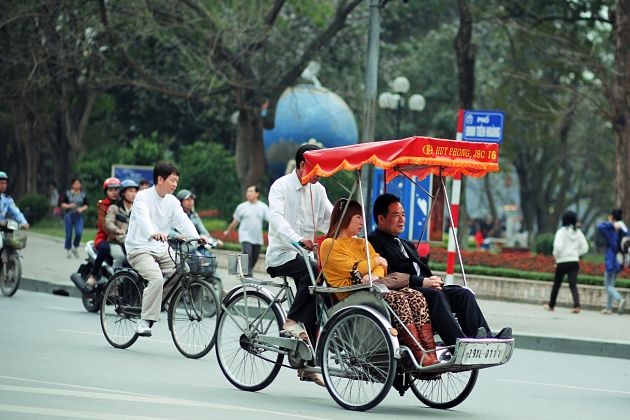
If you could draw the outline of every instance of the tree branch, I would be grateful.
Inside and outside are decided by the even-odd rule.
[[[305,51],[295,64],[283,75],[278,79],[278,83],[271,90],[267,112],[263,122],[264,127],[268,129],[272,129],[274,125],[276,105],[283,91],[295,81],[301,74],[304,69],[315,53],[321,49],[327,42],[335,36],[344,25],[348,15],[363,1],[361,0],[350,0],[352,1],[340,3],[333,20],[328,27],[305,48]]]
[[[156,78],[147,71],[135,60],[130,56],[128,52],[120,43],[116,34],[110,26],[105,0],[99,0],[100,17],[112,47],[119,51],[125,63],[135,72],[140,76],[141,80],[131,79],[133,80],[122,81],[123,84],[140,87],[146,89],[162,93],[169,96],[189,99],[194,98],[204,98],[227,90],[221,89],[209,92],[203,95],[194,95],[189,92],[175,89],[167,87],[167,83],[163,82]]]

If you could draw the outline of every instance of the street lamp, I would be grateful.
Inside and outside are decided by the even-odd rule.
[[[400,138],[400,124],[401,112],[405,105],[404,95],[409,91],[410,83],[408,79],[404,76],[400,76],[395,78],[391,84],[392,92],[384,92],[379,95],[378,104],[381,109],[388,109],[396,112],[396,139]],[[426,102],[423,96],[419,94],[412,94],[408,100],[408,106],[411,111],[419,112],[425,109]]]

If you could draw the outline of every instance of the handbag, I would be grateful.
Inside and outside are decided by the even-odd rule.
[[[397,290],[402,289],[409,286],[410,275],[406,273],[395,272],[386,275],[374,281],[376,282],[385,285],[388,289],[393,290]]]
[[[362,283],[362,276],[360,272],[357,269],[359,263],[355,262],[350,272],[350,277],[352,286],[353,285],[358,285]]]

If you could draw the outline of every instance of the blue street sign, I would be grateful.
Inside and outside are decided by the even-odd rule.
[[[500,111],[474,111],[464,110],[463,140],[470,141],[477,141],[501,143],[503,139],[504,113]]]
[[[431,176],[427,176],[422,181],[417,181],[418,186],[403,176],[398,176],[391,181],[387,186],[387,192],[395,195],[399,197],[405,210],[406,218],[405,228],[400,237],[413,241],[427,241],[429,229],[424,226],[430,222],[428,218],[431,206],[431,199],[428,194],[431,189]],[[384,179],[385,175],[383,170],[375,168],[373,182],[373,193],[372,202],[380,195],[385,192]],[[376,230],[376,225],[373,220],[372,215],[368,215],[370,223],[372,222],[370,231]]]
[[[153,166],[130,165],[118,164],[113,164],[111,168],[111,176],[116,177],[121,180],[128,179],[132,179],[139,183],[140,181],[144,179],[148,180],[150,185],[153,185]]]

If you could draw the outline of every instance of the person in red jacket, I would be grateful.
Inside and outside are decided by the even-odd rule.
[[[88,279],[85,286],[90,289],[96,286],[100,273],[103,261],[110,255],[110,248],[107,240],[108,236],[105,227],[105,217],[111,204],[118,200],[121,183],[118,178],[111,177],[104,181],[103,187],[106,197],[98,202],[97,206],[98,218],[97,226],[98,228],[94,243],[94,247],[97,252],[97,256]]]

